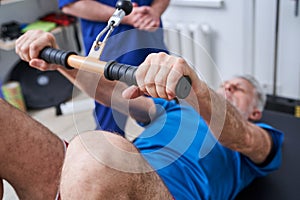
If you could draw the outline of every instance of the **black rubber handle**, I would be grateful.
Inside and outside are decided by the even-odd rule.
[[[131,12],[133,8],[133,6],[130,0],[118,0],[115,7],[119,9],[122,9],[125,13],[125,15],[129,15]]]
[[[51,47],[46,47],[42,50],[41,51],[39,57],[40,58],[44,60],[49,63],[58,64],[63,66],[69,69],[73,69],[73,67],[68,65],[68,63],[67,61],[69,56],[72,55],[77,55],[77,53],[71,51],[67,51],[55,49]]]
[[[117,63],[116,61],[109,61],[105,66],[104,71],[104,75],[106,79],[111,80],[119,80],[128,84],[129,85],[137,85],[136,79],[135,77],[135,73],[137,69],[138,68],[130,65],[129,65]]]
[[[118,80],[126,83],[129,85],[137,85],[135,74],[137,67],[129,65],[121,64],[114,61],[109,61],[111,62],[107,62],[104,68],[104,75],[106,79],[111,80]],[[45,47],[40,53],[39,57],[49,63],[58,64],[63,66],[69,69],[73,69],[73,67],[68,65],[68,57],[71,55],[77,55],[77,53],[71,51],[67,51],[55,49],[50,47]],[[190,92],[191,88],[191,79],[187,76],[183,76],[178,82],[176,88],[176,96],[181,99],[183,99],[187,97]]]
[[[104,76],[109,80],[119,80],[128,84],[129,85],[137,85],[135,74],[137,67],[129,65],[121,64],[114,61],[110,61],[105,65],[104,72]],[[182,99],[186,98],[189,94],[191,89],[191,81],[190,77],[186,76],[182,76],[184,77],[181,77],[176,86],[176,96],[181,99]]]

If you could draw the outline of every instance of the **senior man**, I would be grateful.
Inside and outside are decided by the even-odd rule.
[[[265,124],[256,122],[261,116],[265,98],[259,86],[255,80],[245,77],[236,77],[225,82],[217,93],[206,85],[188,65],[184,59],[161,53],[149,55],[139,67],[136,74],[138,86],[132,86],[128,88],[125,84],[108,81],[101,77],[98,82],[91,81],[98,75],[76,70],[66,70],[61,66],[46,63],[38,58],[40,50],[46,46],[58,47],[52,34],[39,31],[32,31],[26,33],[16,41],[16,53],[32,66],[42,70],[58,70],[83,90],[95,98],[99,102],[112,107],[135,118],[146,129],[132,143],[118,135],[102,131],[92,131],[80,134],[71,141],[65,154],[64,143],[46,128],[23,113],[13,108],[1,100],[0,122],[1,126],[0,138],[0,177],[10,182],[21,199],[53,199],[59,192],[62,199],[232,199],[255,178],[266,175],[278,168],[281,163],[281,146],[283,139],[282,133]],[[192,89],[186,100],[175,101],[175,85],[182,75],[190,76],[192,83]],[[88,90],[91,83],[100,83],[96,90]]]

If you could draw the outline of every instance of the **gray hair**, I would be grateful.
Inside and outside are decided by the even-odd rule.
[[[261,111],[263,111],[264,108],[266,103],[266,98],[267,98],[265,93],[260,83],[251,75],[238,75],[237,78],[241,78],[246,80],[254,87],[256,94],[256,103],[257,108]]]

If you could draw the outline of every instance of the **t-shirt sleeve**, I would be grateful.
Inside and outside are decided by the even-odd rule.
[[[159,98],[147,97],[152,99],[156,107],[156,112],[155,116],[152,116],[152,118],[154,121],[157,117],[166,112],[168,112],[168,110],[175,109],[181,108],[180,107],[176,100],[169,101]],[[149,125],[150,121],[149,123],[141,123],[143,122],[136,121],[138,125],[145,128],[145,127]]]
[[[283,137],[283,133],[280,131],[266,124],[262,123],[255,124],[267,131],[268,131],[271,136],[273,141],[273,145],[272,149],[273,153],[272,158],[268,161],[270,162],[263,164],[265,165],[258,165],[252,162],[248,157],[244,156],[244,160],[248,165],[254,173],[257,173],[257,176],[265,176],[271,172],[278,169],[281,165],[282,159],[282,149]]]

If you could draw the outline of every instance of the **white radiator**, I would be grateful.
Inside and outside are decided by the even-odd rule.
[[[195,69],[202,80],[206,81],[209,85],[213,85],[214,79],[214,75],[215,67],[213,61],[210,56],[212,52],[212,31],[209,25],[205,24],[190,23],[190,24],[185,23],[171,22],[167,21],[163,21],[164,27],[164,36],[165,42],[171,54],[176,55],[182,57]]]

